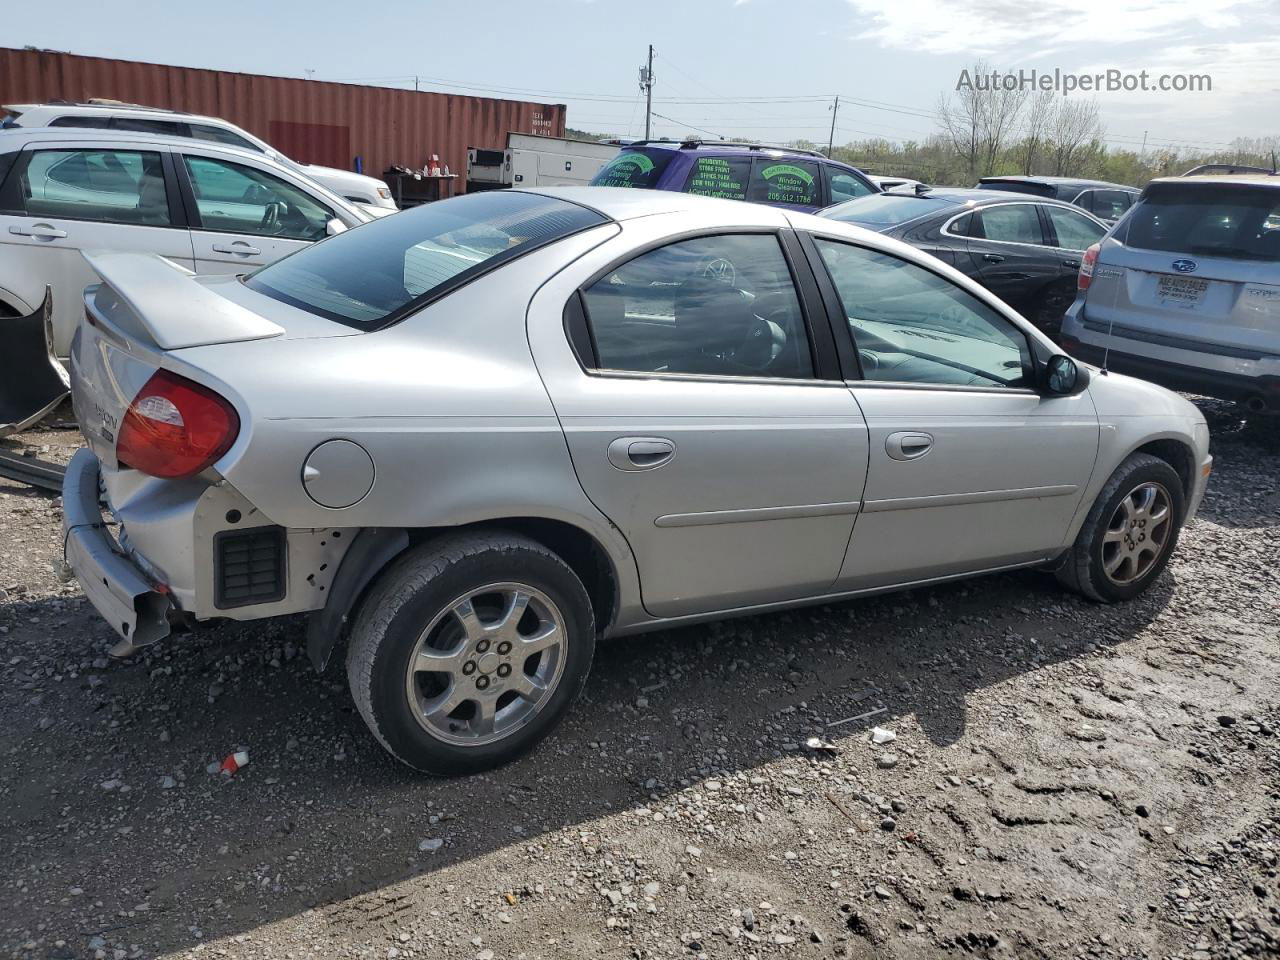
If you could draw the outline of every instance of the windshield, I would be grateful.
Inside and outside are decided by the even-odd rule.
[[[467,195],[426,205],[379,220],[331,238],[257,271],[245,281],[251,289],[312,313],[358,328],[376,330],[477,276],[532,249],[607,220],[591,209],[551,197],[512,191],[498,191]]]
[[[1132,211],[1127,221],[1126,245],[1145,250],[1272,262],[1280,262],[1280,188],[1224,184],[1169,184],[1154,186]]]
[[[660,148],[639,148],[624,150],[612,158],[592,179],[590,185],[599,186],[629,187],[652,189],[675,155],[672,150]]]
[[[879,228],[897,225],[955,205],[949,201],[906,194],[893,195],[882,193],[857,198],[825,209],[819,215],[831,219]]]

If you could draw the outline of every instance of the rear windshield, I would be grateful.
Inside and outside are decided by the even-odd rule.
[[[319,243],[255,272],[244,282],[253,290],[334,321],[362,329],[374,329],[392,323],[430,301],[525,252],[607,221],[599,212],[556,198],[514,191],[490,191],[428,204],[368,223]]]
[[[950,201],[907,194],[896,194],[880,193],[857,198],[831,207],[821,211],[820,216],[842,221],[879,228],[897,225],[956,205]]]
[[[20,111],[6,111],[0,119],[0,129],[7,129],[20,127],[19,119],[22,115]]]
[[[979,189],[1028,194],[1052,198],[1056,197],[1057,191],[1053,185],[1033,182],[1013,181],[983,181],[978,184]]]
[[[654,188],[675,154],[672,150],[660,148],[625,149],[612,158],[591,180],[591,185],[602,186],[646,188]]]
[[[1277,188],[1210,184],[1178,184],[1152,186],[1127,218],[1126,245],[1134,248],[1176,253],[1271,262],[1280,262],[1280,184],[1278,180]]]

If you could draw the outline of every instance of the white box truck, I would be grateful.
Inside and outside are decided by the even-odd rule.
[[[587,185],[598,170],[620,150],[617,144],[548,137],[513,132],[508,134],[506,150],[468,148],[467,192],[523,186]]]

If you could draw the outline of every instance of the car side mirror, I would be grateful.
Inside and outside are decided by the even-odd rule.
[[[1087,386],[1089,381],[1089,371],[1072,358],[1064,354],[1056,354],[1048,359],[1043,368],[1042,387],[1044,393],[1055,396],[1068,396],[1080,394]]]
[[[344,223],[336,218],[330,218],[325,225],[325,232],[327,236],[333,236],[345,232],[348,228]]]

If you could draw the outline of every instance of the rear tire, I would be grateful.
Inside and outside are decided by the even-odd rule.
[[[1162,573],[1175,550],[1185,509],[1185,495],[1180,477],[1168,463],[1149,454],[1131,454],[1110,477],[1087,516],[1073,546],[1055,574],[1061,584],[1095,601],[1106,603],[1130,599],[1144,592]]]
[[[1054,283],[1044,289],[1036,298],[1031,309],[1031,319],[1036,327],[1057,341],[1061,333],[1062,322],[1066,311],[1075,299],[1075,285],[1066,283]]]
[[[397,759],[420,772],[443,775],[474,773],[500,766],[530,749],[556,726],[584,685],[594,653],[595,627],[589,596],[578,577],[560,557],[537,542],[518,535],[497,531],[444,537],[408,552],[384,574],[361,605],[353,626],[347,660],[348,681],[357,709],[378,741]]]

